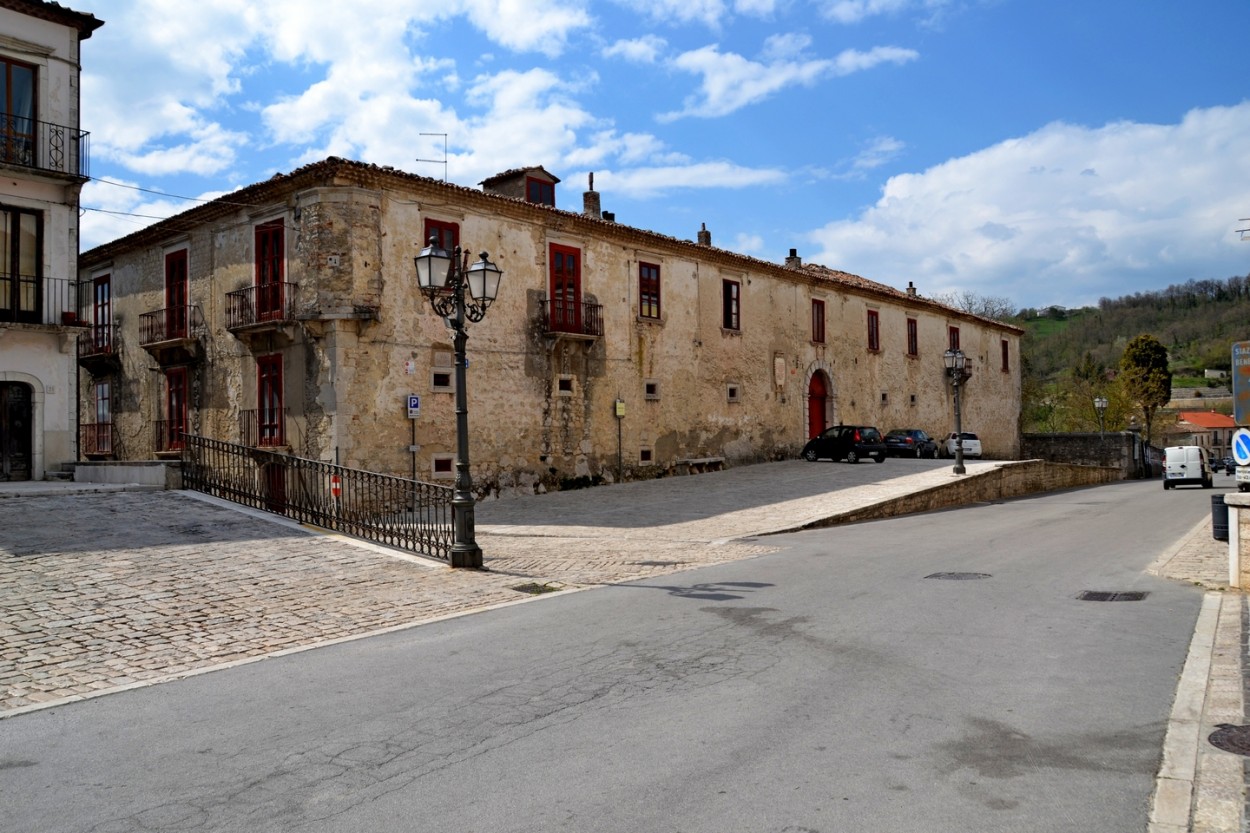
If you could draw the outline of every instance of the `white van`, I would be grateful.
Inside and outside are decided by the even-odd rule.
[[[1164,476],[1164,488],[1169,489],[1177,485],[1193,484],[1208,488],[1213,487],[1213,473],[1206,450],[1199,446],[1170,446],[1165,449]]]

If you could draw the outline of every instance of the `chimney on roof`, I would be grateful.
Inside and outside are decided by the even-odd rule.
[[[913,282],[909,281],[906,291],[909,297],[917,297],[917,291],[914,286]]]
[[[706,223],[701,223],[701,229],[697,235],[697,245],[711,247],[712,241],[711,232],[707,230]]]
[[[589,175],[589,187],[583,196],[583,215],[589,217],[599,220],[602,216],[600,194],[594,190],[594,175],[592,171]]]
[[[802,266],[802,259],[797,254],[797,249],[792,247],[789,251],[789,255],[785,259],[784,264],[788,267],[797,268]]]
[[[611,212],[604,211],[602,214],[602,220],[609,222],[615,222],[615,213]]]

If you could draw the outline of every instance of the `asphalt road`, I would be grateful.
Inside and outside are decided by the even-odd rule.
[[[1201,601],[1200,590],[1145,575],[1143,569],[1209,510],[1209,491],[1163,491],[1154,480],[765,539],[784,548],[775,554],[637,583],[580,592],[29,714],[0,722],[0,831],[126,833],[145,831],[602,831],[614,833],[837,831],[1142,831],[1171,703]],[[1078,601],[1085,590],[1149,593],[1142,601]],[[926,578],[936,573],[982,573],[980,578]]]

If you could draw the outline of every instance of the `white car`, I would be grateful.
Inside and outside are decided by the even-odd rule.
[[[958,434],[951,432],[944,441],[942,450],[945,457],[952,458],[956,457],[956,437],[962,438],[963,457],[971,457],[980,458],[982,454],[982,446],[977,434],[969,432],[962,432]]]

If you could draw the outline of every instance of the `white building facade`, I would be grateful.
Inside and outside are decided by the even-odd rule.
[[[80,129],[80,46],[103,22],[88,14],[73,11],[56,3],[27,0],[0,0],[0,179],[0,481],[37,479],[77,457],[77,390],[76,343],[82,330],[77,315],[78,204],[81,185],[88,179],[88,138]]]

